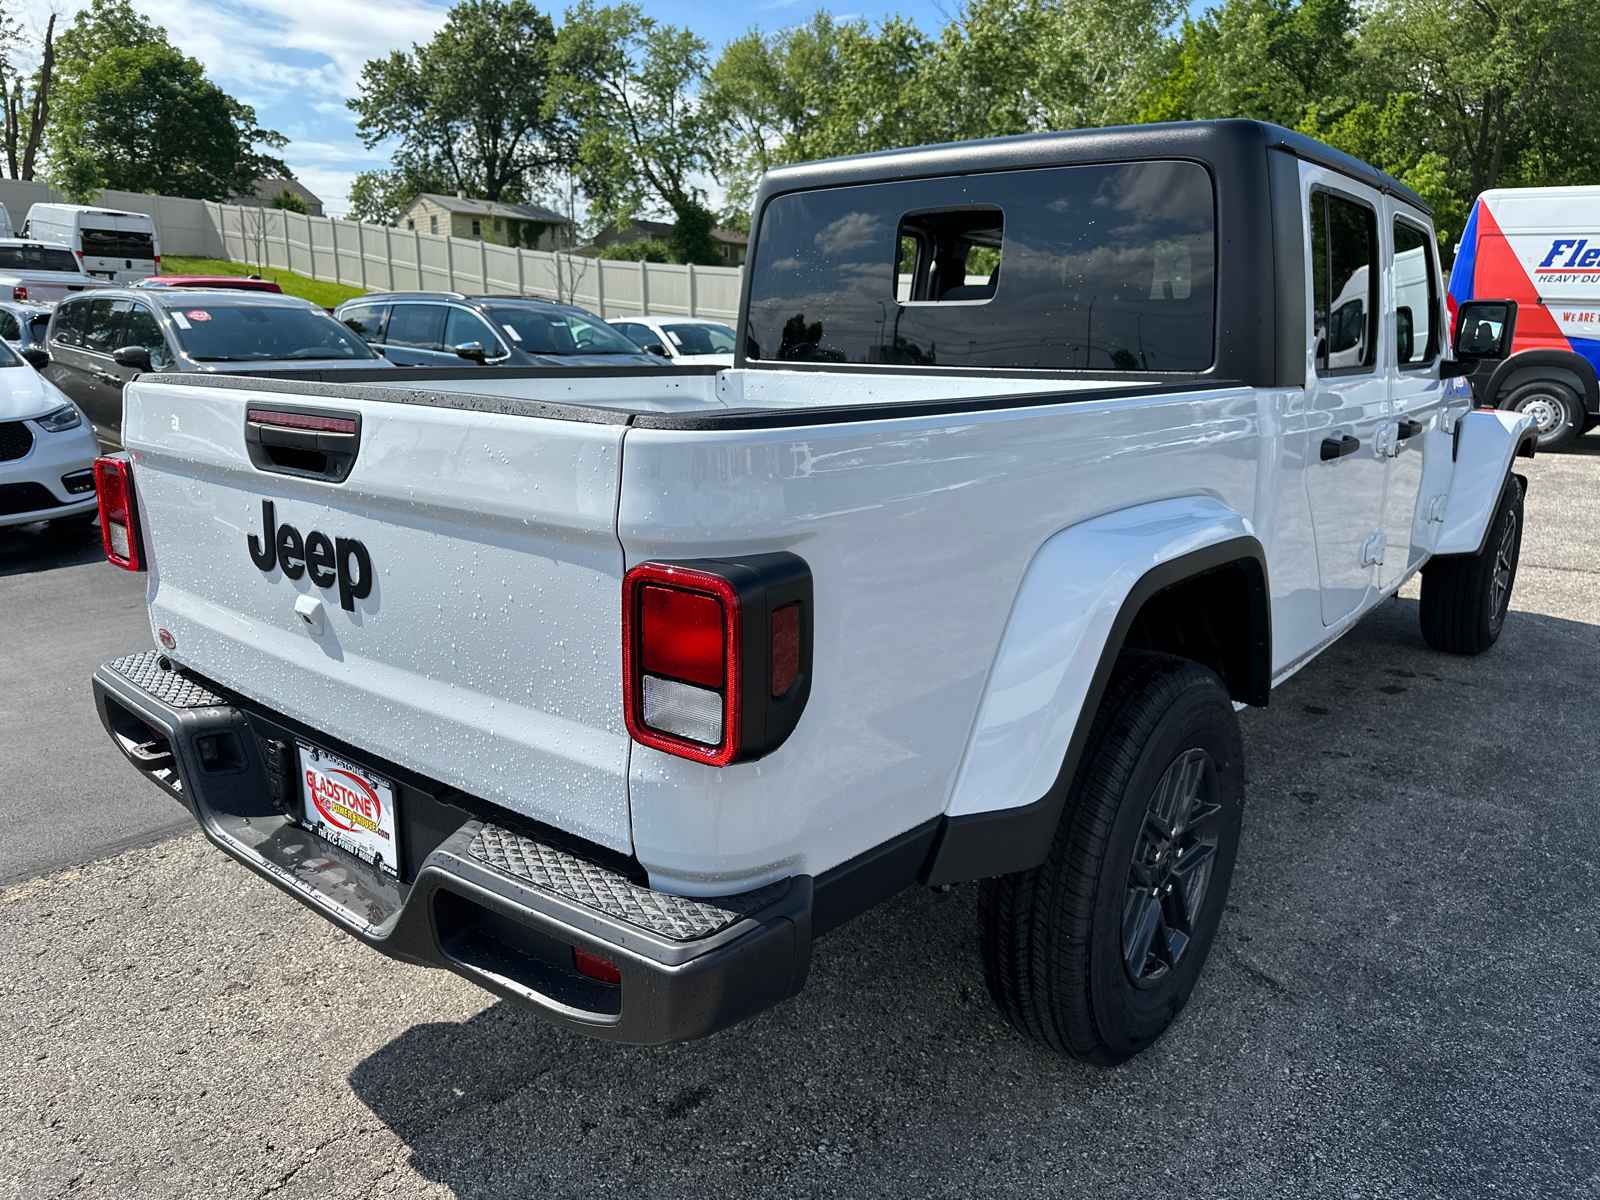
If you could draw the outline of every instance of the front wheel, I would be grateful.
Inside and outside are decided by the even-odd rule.
[[[1524,482],[1516,475],[1507,477],[1483,548],[1476,553],[1432,559],[1423,569],[1419,613],[1423,637],[1435,650],[1464,655],[1478,655],[1489,649],[1499,637],[1505,621],[1519,563],[1524,513]]]
[[[1192,993],[1220,922],[1239,844],[1243,794],[1243,746],[1230,696],[1215,673],[1189,660],[1145,651],[1124,651],[1098,711],[1048,856],[1040,867],[983,882],[979,903],[985,982],[1002,1013],[1019,1032],[1054,1050],[1099,1065],[1115,1065],[1149,1046],[1172,1023]]]
[[[1578,394],[1564,384],[1549,380],[1536,380],[1519,387],[1499,403],[1500,408],[1533,416],[1537,430],[1537,450],[1542,451],[1560,450],[1572,443],[1585,429],[1587,414]]]

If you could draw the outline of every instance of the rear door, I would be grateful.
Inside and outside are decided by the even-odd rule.
[[[1344,176],[1302,162],[1315,353],[1312,378],[1308,382],[1309,459],[1306,478],[1318,558],[1323,624],[1332,625],[1362,607],[1377,582],[1377,564],[1384,555],[1383,513],[1391,434],[1389,384],[1382,357],[1380,229],[1383,198],[1378,192]]]
[[[333,740],[623,852],[632,849],[626,783],[629,748],[621,700],[621,548],[615,532],[624,415],[573,421],[407,403],[341,399],[191,384],[173,374],[129,384],[124,442],[130,451],[151,561],[151,623],[171,635],[174,659]],[[357,457],[342,483],[310,473],[302,451],[289,474],[248,452],[246,414],[287,407],[359,421]],[[325,559],[338,557],[340,538],[363,549],[347,558],[343,583]],[[278,552],[262,567],[269,537]]]
[[[399,302],[392,305],[381,349],[389,360],[401,366],[435,366],[461,361],[453,354],[446,357],[442,352],[446,310],[443,304],[429,302]]]

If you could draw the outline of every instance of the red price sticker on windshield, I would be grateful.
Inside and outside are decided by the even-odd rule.
[[[190,310],[185,315],[191,320],[201,322],[210,321],[211,315],[206,310]]]

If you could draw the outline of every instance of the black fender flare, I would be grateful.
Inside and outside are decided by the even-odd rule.
[[[1582,397],[1586,412],[1592,415],[1600,412],[1600,378],[1593,364],[1574,351],[1549,348],[1539,348],[1519,352],[1505,359],[1495,367],[1482,393],[1487,404],[1499,407],[1503,392],[1518,382],[1517,377],[1525,373],[1532,377],[1549,378],[1575,388]]]
[[[1130,628],[1147,601],[1161,591],[1214,571],[1240,566],[1245,572],[1253,635],[1251,676],[1246,701],[1255,705],[1266,705],[1271,686],[1271,607],[1265,551],[1257,538],[1245,536],[1218,542],[1162,563],[1141,576],[1124,599],[1104,645],[1056,780],[1044,796],[1027,805],[985,812],[943,817],[918,882],[936,885],[1013,873],[1037,867],[1047,856],[1088,739],[1089,732]]]

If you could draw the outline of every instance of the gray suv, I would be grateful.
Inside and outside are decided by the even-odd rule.
[[[305,300],[285,295],[205,289],[156,290],[113,288],[66,299],[56,306],[45,342],[51,361],[42,371],[47,378],[81,406],[98,428],[120,437],[123,386],[137,374],[150,371],[211,372],[264,369],[386,368],[383,358],[322,309]]]
[[[493,366],[663,366],[662,359],[644,352],[620,332],[580,307],[525,297],[471,297],[446,291],[371,294],[342,303],[333,314],[397,366],[460,366],[463,360]]]

